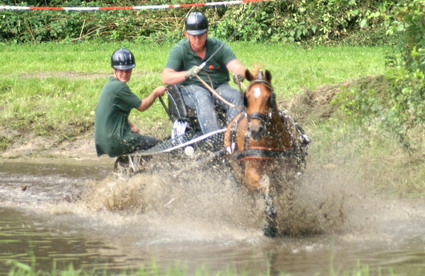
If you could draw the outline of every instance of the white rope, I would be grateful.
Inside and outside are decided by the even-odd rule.
[[[237,0],[233,1],[212,2],[204,3],[190,3],[186,4],[164,5],[152,5],[140,6],[102,7],[46,7],[24,6],[12,6],[4,5],[0,6],[0,10],[7,10],[11,11],[13,10],[20,11],[24,10],[29,11],[39,10],[60,11],[90,11],[113,10],[149,10],[170,9],[191,7],[210,6],[219,6],[234,5],[255,2],[266,2],[272,0]]]

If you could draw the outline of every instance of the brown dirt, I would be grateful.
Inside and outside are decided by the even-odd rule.
[[[95,150],[94,137],[92,133],[87,133],[71,141],[66,141],[59,143],[53,138],[39,137],[33,137],[29,135],[24,137],[20,137],[14,144],[1,154],[1,158],[11,159],[22,158],[46,158],[73,159],[93,159],[97,158]]]
[[[330,118],[337,109],[336,105],[330,104],[335,95],[340,92],[355,87],[361,87],[365,86],[381,90],[385,89],[385,82],[383,76],[372,77],[368,76],[360,79],[351,79],[342,83],[322,86],[315,91],[308,90],[303,93],[297,95],[288,103],[287,108],[289,110],[293,117],[304,124],[307,124],[318,120]]]

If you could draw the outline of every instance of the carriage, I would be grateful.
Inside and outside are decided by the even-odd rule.
[[[193,159],[195,157],[202,160],[203,162],[207,162],[206,157],[211,161],[224,157],[223,139],[225,130],[225,114],[220,112],[219,114],[221,129],[205,134],[202,133],[196,116],[196,112],[185,104],[181,91],[185,87],[178,85],[167,86],[167,94],[168,104],[161,97],[160,99],[164,109],[173,125],[170,135],[167,139],[155,146],[147,150],[139,150],[127,155],[118,157],[115,161],[114,169],[117,173],[131,175],[144,171],[147,162],[154,156],[165,156],[183,160],[189,158]]]
[[[261,194],[264,198],[266,221],[264,231],[265,235],[272,237],[278,233],[277,216],[274,200],[275,195],[285,194],[290,197],[292,187],[275,184],[281,182],[292,183],[305,167],[306,163],[307,147],[310,141],[298,123],[284,110],[279,110],[277,105],[276,98],[271,82],[271,74],[268,70],[264,72],[260,68],[253,74],[247,69],[245,76],[250,83],[244,94],[246,111],[242,112],[227,125],[224,112],[218,112],[223,128],[203,135],[197,121],[195,112],[185,104],[181,92],[184,87],[177,85],[168,86],[168,105],[160,98],[163,106],[173,124],[170,138],[154,147],[147,150],[137,151],[131,154],[117,158],[115,165],[115,170],[132,174],[142,171],[152,157],[166,155],[177,159],[194,158],[199,163],[205,164],[215,162],[232,168],[236,180],[254,194]]]

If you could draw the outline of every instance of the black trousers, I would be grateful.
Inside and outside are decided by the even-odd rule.
[[[162,141],[158,139],[153,137],[148,136],[140,135],[141,136],[140,145],[136,147],[136,150],[146,150],[153,147],[161,142]]]

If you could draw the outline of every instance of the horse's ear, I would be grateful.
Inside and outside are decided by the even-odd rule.
[[[271,72],[268,70],[265,71],[266,80],[270,83],[271,83],[272,77]]]
[[[248,70],[250,69],[246,69],[245,73],[245,77],[248,81],[252,81],[254,78],[250,71]]]

